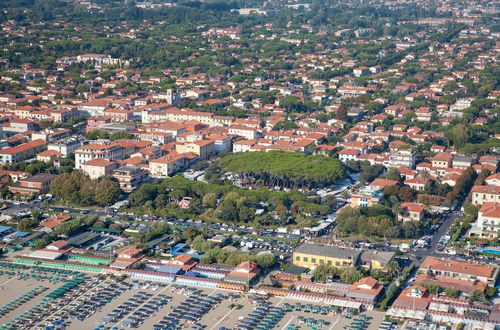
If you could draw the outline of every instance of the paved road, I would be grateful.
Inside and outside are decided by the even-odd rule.
[[[436,246],[444,235],[450,228],[456,219],[460,217],[460,213],[458,210],[447,215],[445,222],[438,228],[437,232],[432,235],[432,238],[428,249],[419,249],[412,254],[417,257],[414,261],[416,265],[420,265],[424,259],[428,256],[433,256],[446,255],[436,250]]]

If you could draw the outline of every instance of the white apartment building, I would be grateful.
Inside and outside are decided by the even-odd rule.
[[[78,149],[75,153],[75,168],[80,170],[83,169],[83,164],[88,161],[93,159],[100,158],[108,160],[118,160],[123,158],[123,154],[122,149],[119,145],[115,144],[98,144],[94,143],[94,144],[85,145]]]

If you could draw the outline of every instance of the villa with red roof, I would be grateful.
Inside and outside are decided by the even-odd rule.
[[[461,261],[445,258],[427,257],[422,264],[418,272],[420,275],[416,278],[416,283],[423,282],[436,284],[441,287],[451,287],[463,291],[471,291],[478,290],[483,291],[488,286],[494,286],[498,277],[499,271],[498,267],[481,263],[470,262],[466,261]]]
[[[397,219],[404,222],[411,221],[419,221],[423,220],[426,207],[425,205],[416,203],[409,202],[405,202],[400,204],[401,211],[397,214]]]

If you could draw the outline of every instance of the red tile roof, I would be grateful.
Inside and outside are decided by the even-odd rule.
[[[491,202],[487,202],[485,203],[484,203],[479,211],[479,212],[483,217],[494,218],[500,218],[500,203]]]

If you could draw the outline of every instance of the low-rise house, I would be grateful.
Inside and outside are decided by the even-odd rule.
[[[361,66],[353,69],[353,73],[355,77],[360,77],[365,75],[369,75],[371,73],[370,68],[369,68],[365,66]]]
[[[493,174],[487,177],[485,180],[486,185],[491,186],[500,187],[500,173],[495,173],[497,174]]]
[[[432,162],[432,167],[439,168],[448,168],[452,167],[453,155],[447,152],[440,152],[435,155],[435,156],[430,158],[431,164]]]
[[[341,162],[346,163],[349,161],[353,161],[357,160],[358,156],[361,154],[360,150],[356,149],[343,149],[338,153],[339,159]]]
[[[430,151],[434,153],[438,153],[443,152],[447,149],[446,148],[445,146],[436,145],[432,145]]]
[[[470,167],[475,164],[475,160],[473,157],[465,155],[454,155],[453,158],[452,168],[462,169],[466,169],[469,167]]]
[[[372,269],[383,270],[390,262],[394,260],[395,256],[395,252],[389,251],[380,251],[369,249],[370,250],[363,251],[360,257],[361,262],[361,266],[365,268]]]
[[[397,216],[398,221],[404,221],[402,222],[411,221],[420,221],[424,219],[426,206],[422,204],[420,204],[409,202],[405,202],[400,204],[400,210]]]
[[[50,232],[56,227],[60,225],[62,223],[67,221],[71,219],[71,218],[72,217],[61,214],[60,215],[56,215],[49,218],[48,219],[41,222],[40,225],[42,227],[43,231]]]
[[[382,178],[378,178],[376,179],[370,183],[370,186],[380,189],[382,189],[387,186],[393,186],[397,185],[398,182],[394,180],[384,179]]]
[[[45,247],[46,249],[59,251],[68,249],[71,245],[68,241],[64,240],[58,240],[50,244]]]
[[[198,262],[193,259],[192,256],[186,254],[182,254],[177,256],[176,256],[171,260],[164,264],[163,265],[162,267],[167,268],[170,266],[181,268],[184,272],[188,272],[190,270],[198,264]]]
[[[413,189],[414,189],[418,191],[423,191],[425,190],[425,186],[428,182],[428,180],[422,177],[413,177],[415,178],[407,179],[404,182],[404,184],[409,186]]]
[[[63,156],[63,154],[57,151],[53,150],[46,150],[41,152],[36,155],[36,159],[39,161],[48,163],[53,161]]]

